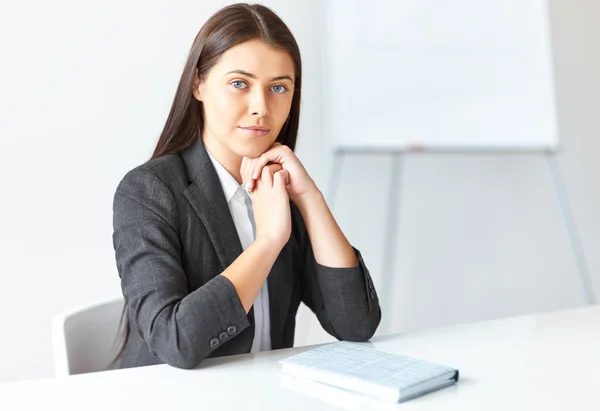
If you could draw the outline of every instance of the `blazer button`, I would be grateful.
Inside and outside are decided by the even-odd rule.
[[[228,338],[228,334],[225,332],[221,332],[219,336],[219,339],[223,342],[225,342]]]
[[[373,299],[375,299],[376,295],[375,291],[373,289],[370,293],[370,297]]]
[[[372,291],[374,288],[374,286],[372,281],[370,277],[368,280],[368,286]]]
[[[227,333],[231,336],[232,336],[237,332],[237,328],[235,326],[231,325],[227,328]]]
[[[218,347],[220,343],[218,339],[217,338],[213,338],[210,342],[210,347],[214,349]]]

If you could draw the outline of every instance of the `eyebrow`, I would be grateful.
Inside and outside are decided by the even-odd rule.
[[[229,72],[224,75],[235,74],[240,74],[257,80],[257,76],[251,73],[247,72],[243,70],[236,69]],[[285,79],[292,81],[290,82],[294,83],[294,81],[290,76],[286,75],[282,75],[282,76],[273,77],[270,81],[287,80]]]

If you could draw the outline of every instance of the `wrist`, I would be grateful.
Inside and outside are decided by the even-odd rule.
[[[277,257],[279,253],[284,246],[288,241],[274,236],[258,234],[254,243],[254,244],[266,253],[270,253]]]
[[[321,201],[324,201],[324,197],[321,191],[315,186],[314,188],[302,194],[291,199],[301,212],[311,205],[311,204],[315,204]]]

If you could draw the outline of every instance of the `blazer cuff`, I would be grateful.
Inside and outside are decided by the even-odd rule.
[[[250,324],[247,314],[231,281],[222,275],[217,275],[200,288],[203,293],[197,297],[208,300],[207,305],[208,311],[205,315],[205,323],[211,325],[206,328],[213,331],[206,334],[205,341],[199,342],[211,351],[216,349],[238,335],[244,330],[250,326]]]
[[[378,305],[378,297],[370,274],[365,264],[362,256],[359,250],[353,247],[358,259],[358,264],[354,267],[346,267],[340,268],[324,266],[315,261],[316,265],[317,279],[320,288],[328,298],[324,299],[326,304],[334,299],[347,299],[349,295],[354,297],[361,296],[366,294],[370,309],[374,302]]]

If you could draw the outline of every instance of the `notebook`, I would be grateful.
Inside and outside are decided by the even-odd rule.
[[[334,387],[386,401],[397,402],[402,402],[456,383],[459,378],[459,371],[453,368],[408,357],[387,353],[362,345],[345,342],[337,342],[315,348],[281,360],[282,372],[294,377],[311,380]]]

